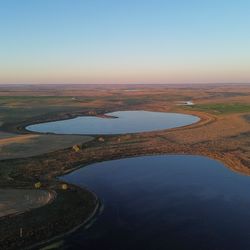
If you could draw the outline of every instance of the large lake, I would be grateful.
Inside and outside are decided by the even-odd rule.
[[[250,250],[250,177],[235,173],[218,162],[204,157],[175,155],[177,156],[148,156],[109,161],[93,164],[66,175],[62,179],[81,186],[86,187],[95,192],[103,203],[103,210],[89,229],[82,229],[65,239],[64,249],[107,250],[175,250],[179,249],[184,250],[216,250],[233,250],[237,249],[244,250]]]
[[[81,116],[76,118],[65,120],[43,123],[27,126],[27,129],[31,131],[47,133],[68,134],[115,134],[134,133],[166,129],[188,125],[199,121],[199,118],[195,116],[182,114],[172,113],[155,112],[143,111],[121,111],[117,112],[114,112],[106,114],[118,118],[105,118],[90,116]]]

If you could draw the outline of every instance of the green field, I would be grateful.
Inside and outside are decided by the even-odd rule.
[[[245,113],[250,112],[250,104],[235,103],[229,104],[218,103],[216,104],[199,104],[191,106],[188,106],[188,109],[191,109],[200,111],[204,111],[212,113],[221,114],[240,113]]]
[[[84,109],[83,105],[75,100],[68,96],[35,96],[12,96],[8,97],[2,96],[0,99],[0,123],[14,123],[24,121],[28,119],[45,115],[51,115],[56,114],[62,112],[83,111]]]

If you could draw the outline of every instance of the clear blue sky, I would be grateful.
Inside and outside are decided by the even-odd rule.
[[[117,0],[0,0],[0,83],[180,83],[191,82],[195,83],[204,82],[250,82],[250,0],[244,0]]]

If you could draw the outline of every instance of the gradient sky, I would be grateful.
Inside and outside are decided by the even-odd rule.
[[[250,0],[244,0],[80,0],[0,0],[0,83],[197,83],[224,82],[237,83],[250,82]]]

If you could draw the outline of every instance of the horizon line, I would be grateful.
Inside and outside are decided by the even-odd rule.
[[[228,85],[237,84],[237,85],[244,84],[242,85],[250,84],[250,82],[218,82],[196,83],[185,82],[183,83],[0,83],[0,87],[2,85],[184,85],[182,84],[189,85],[214,85],[218,84],[221,85],[230,84]]]

